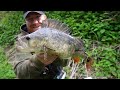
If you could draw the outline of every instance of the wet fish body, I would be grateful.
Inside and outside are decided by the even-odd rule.
[[[83,44],[81,40],[79,40],[76,38],[70,35],[56,29],[52,28],[42,28],[30,34],[24,36],[18,39],[18,43],[19,43],[17,47],[18,50],[22,52],[31,53],[31,52],[38,53],[44,53],[46,51],[48,53],[54,53],[58,55],[59,55],[60,58],[65,59],[70,57],[74,54],[76,50],[84,51]]]

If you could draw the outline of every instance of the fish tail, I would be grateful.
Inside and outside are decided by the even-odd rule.
[[[85,53],[84,43],[82,39],[81,38],[77,38],[76,36],[75,40],[76,38],[75,43],[75,50],[74,55],[77,56],[75,59],[75,61],[82,61],[80,62],[84,64],[86,61],[88,56],[86,52]],[[78,56],[80,58],[77,58]]]

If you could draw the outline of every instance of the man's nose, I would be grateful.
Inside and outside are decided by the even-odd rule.
[[[35,24],[39,23],[38,20],[33,20],[34,25]]]
[[[39,22],[42,23],[44,21],[40,19]]]

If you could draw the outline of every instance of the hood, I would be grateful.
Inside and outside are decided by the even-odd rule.
[[[28,32],[26,24],[24,24],[20,27],[21,33],[28,34],[30,33]]]

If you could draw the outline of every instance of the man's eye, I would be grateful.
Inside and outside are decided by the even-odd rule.
[[[36,16],[36,19],[39,19],[40,17],[41,16]]]
[[[30,19],[27,19],[27,21],[32,21],[32,18],[28,18]]]

